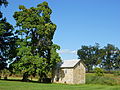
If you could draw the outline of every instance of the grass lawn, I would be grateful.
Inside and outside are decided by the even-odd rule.
[[[109,85],[120,85],[120,76],[116,76],[113,74],[103,74],[105,75],[100,77],[95,75],[95,73],[86,73],[86,83],[89,84],[99,84],[106,85],[104,84]]]
[[[28,82],[14,81],[10,81],[0,80],[0,90],[120,90],[120,86],[116,85],[115,86],[103,85],[88,84],[82,85],[73,85],[59,84],[46,84],[36,83]]]

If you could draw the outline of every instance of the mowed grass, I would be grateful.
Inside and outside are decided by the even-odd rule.
[[[120,90],[120,86],[116,85],[114,86],[104,85],[90,84],[78,85],[74,85],[60,84],[48,84],[36,83],[28,82],[14,81],[10,81],[0,80],[0,90]]]

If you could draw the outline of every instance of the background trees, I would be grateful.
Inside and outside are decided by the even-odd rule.
[[[108,45],[102,48],[99,47],[99,44],[97,44],[93,46],[82,46],[81,49],[80,48],[77,52],[77,54],[82,61],[86,64],[88,71],[89,72],[90,70],[94,70],[92,69],[97,66],[98,67],[100,67],[108,71],[118,69],[120,69],[120,57],[119,59],[120,55],[120,50],[118,48],[111,44],[106,44]]]
[[[82,46],[81,49],[80,48],[77,52],[78,57],[79,55],[79,59],[80,59],[86,64],[88,71],[92,70],[92,68],[98,65],[99,63],[100,65],[101,59],[101,54],[102,56],[101,51],[99,47],[99,44],[94,45],[96,46]]]
[[[103,68],[110,71],[111,70],[117,69],[115,68],[116,66],[116,61],[120,60],[119,59],[118,56],[120,56],[119,49],[113,45],[111,44],[106,44],[108,45],[104,47],[105,55],[103,57],[103,62],[102,60],[103,66]],[[119,66],[120,68],[120,63]]]

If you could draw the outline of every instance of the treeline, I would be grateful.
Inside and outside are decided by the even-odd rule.
[[[120,49],[111,44],[107,44],[107,46],[105,46],[102,48],[100,47],[98,43],[97,43],[93,46],[88,46],[84,45],[80,47],[82,48],[77,51],[77,55],[78,55],[80,60],[84,62],[87,68],[88,72],[89,72],[93,70],[94,69],[92,68],[99,67],[107,71],[116,70],[120,70]]]
[[[61,49],[60,48],[58,45],[54,44],[52,40],[57,26],[51,21],[50,16],[52,12],[47,2],[43,2],[43,3],[37,5],[37,7],[32,7],[28,9],[25,6],[21,5],[19,7],[19,11],[15,12],[13,16],[16,21],[16,26],[13,26],[6,21],[6,17],[5,19],[2,15],[2,11],[0,14],[0,58],[0,71],[4,69],[9,69],[9,70],[12,74],[21,73],[19,74],[23,75],[23,81],[28,81],[28,77],[32,75],[33,76],[39,76],[39,81],[42,82],[44,78],[45,79],[48,78],[52,78],[54,73],[53,73],[55,69],[56,64],[61,61],[61,60],[58,53],[56,51],[57,49]],[[0,0],[0,5],[4,5],[7,6],[8,4],[9,3],[5,0]],[[7,67],[9,63],[9,68],[7,68]]]

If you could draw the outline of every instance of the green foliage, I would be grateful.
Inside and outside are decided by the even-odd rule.
[[[8,5],[8,1],[6,0],[0,0],[0,6],[4,5],[7,6]]]
[[[100,68],[95,68],[94,71],[97,77],[98,76],[104,76],[104,70]]]
[[[10,74],[10,71],[8,69],[4,69],[0,71],[1,73],[0,77],[1,76],[2,77],[4,77],[5,81]]]
[[[99,44],[94,45],[96,46],[82,46],[81,49],[78,50],[77,54],[79,57],[85,64],[87,66],[88,72],[91,70],[93,70],[93,67],[99,66],[99,67],[104,69],[108,71],[118,69],[120,69],[120,50],[118,48],[111,44],[109,44],[106,46],[102,48],[99,47]]]
[[[103,68],[109,71],[113,69],[119,69],[120,67],[120,60],[119,59],[120,55],[119,51],[120,52],[118,48],[113,45],[109,44],[108,45],[104,47],[105,55],[103,57],[102,63],[104,67]]]
[[[102,58],[103,53],[100,53],[104,51],[101,49],[99,49],[99,44],[95,43],[97,44],[94,46],[82,46],[81,49],[80,48],[77,52],[77,54],[79,57],[85,64],[87,66],[88,72],[91,70],[92,70],[93,66],[96,66],[101,63],[102,59],[101,56]]]
[[[5,67],[6,69],[7,63],[8,62],[12,61],[16,54],[15,53],[15,37],[13,35],[13,26],[7,22],[6,17],[5,19],[2,15],[2,12],[0,12],[0,70],[4,69]],[[0,0],[0,6],[4,4],[6,6],[8,4],[7,0]]]
[[[0,0],[0,6],[4,5],[6,7],[8,5],[8,1],[6,0]],[[0,13],[0,18],[4,17],[3,16],[1,10]]]
[[[17,51],[18,51],[16,60],[9,66],[12,68],[16,71],[20,71],[23,75],[23,79],[27,80],[28,76],[33,75],[33,76],[38,75],[39,75],[39,79],[41,82],[43,78],[48,78],[48,74],[52,73],[50,77],[51,79],[53,74],[52,74],[57,63],[61,61],[59,56],[56,50],[60,48],[58,45],[53,44],[52,40],[56,29],[56,25],[50,20],[50,16],[52,12],[52,11],[49,7],[47,2],[43,2],[43,3],[37,5],[37,7],[32,7],[28,9],[25,6],[21,5],[19,7],[20,11],[16,12],[15,12],[13,16],[16,21],[16,27],[19,27],[19,30],[16,30],[16,34],[18,37],[16,43],[18,47],[17,46]]]
[[[26,9],[25,6],[21,5],[19,7],[20,10],[25,10]]]

